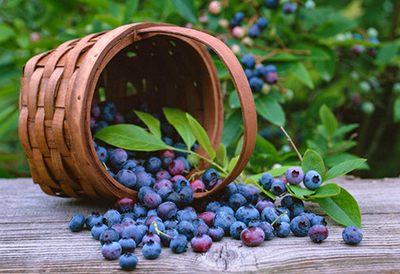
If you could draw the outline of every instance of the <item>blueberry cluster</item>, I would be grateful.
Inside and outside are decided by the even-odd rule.
[[[377,47],[366,47],[362,45],[353,45],[351,48],[351,52],[357,56],[360,56],[365,52],[372,57],[375,57],[377,53]],[[370,29],[367,33],[369,37],[367,41],[373,44],[379,44],[380,42],[378,38],[377,37],[377,33],[375,29],[375,32],[371,30]],[[363,41],[364,37],[360,34],[359,33],[355,33],[352,38],[355,40],[359,41]]]
[[[248,80],[253,93],[257,93],[263,91],[267,93],[269,89],[268,85],[271,85],[277,83],[278,79],[277,69],[276,66],[271,64],[267,65],[260,64],[256,66],[256,61],[253,55],[247,54],[242,57],[241,62],[244,67],[246,76]]]

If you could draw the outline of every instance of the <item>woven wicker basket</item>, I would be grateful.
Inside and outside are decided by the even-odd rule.
[[[120,184],[109,175],[99,161],[92,143],[92,136],[90,130],[90,105],[100,101],[99,88],[104,89],[106,99],[115,103],[118,110],[136,109],[143,100],[150,104],[152,109],[159,109],[163,107],[177,107],[190,113],[203,125],[211,139],[213,147],[217,148],[222,134],[223,118],[222,96],[216,70],[205,45],[213,49],[225,64],[236,88],[242,107],[244,134],[243,148],[238,162],[230,174],[218,188],[202,193],[195,193],[196,198],[203,197],[215,192],[236,178],[245,167],[254,149],[257,128],[255,107],[251,91],[244,73],[238,60],[228,47],[216,38],[198,31],[164,24],[146,23],[139,23],[122,26],[111,31],[92,34],[82,38],[65,42],[55,49],[38,55],[30,59],[25,66],[21,82],[19,132],[20,141],[27,156],[33,180],[46,194],[67,197],[110,199],[125,196],[135,197],[136,192]],[[137,93],[127,95],[127,84],[133,86]]]

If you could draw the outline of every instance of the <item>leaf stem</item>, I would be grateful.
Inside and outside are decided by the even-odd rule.
[[[280,128],[287,138],[287,139],[290,143],[297,154],[300,160],[301,165],[303,160],[302,157],[294,143],[291,138],[288,134],[283,127],[280,127]]]

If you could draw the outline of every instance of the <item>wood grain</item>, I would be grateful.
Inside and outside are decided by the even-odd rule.
[[[400,179],[387,179],[377,181],[342,178],[336,182],[347,189],[358,201],[362,212],[362,229],[365,237],[359,246],[347,246],[341,238],[343,227],[328,218],[328,227],[330,234],[327,240],[320,244],[314,244],[307,238],[291,236],[285,239],[277,238],[264,242],[261,246],[252,248],[243,246],[240,241],[224,238],[220,243],[214,243],[209,252],[202,254],[195,253],[190,248],[182,255],[173,254],[168,248],[164,248],[160,257],[156,260],[144,260],[139,247],[135,252],[140,261],[135,273],[191,273],[195,272],[210,273],[234,273],[238,272],[257,273],[400,273]],[[117,260],[111,261],[105,260],[100,253],[101,247],[98,241],[93,240],[88,230],[76,233],[69,232],[68,223],[73,214],[78,212],[87,215],[94,211],[105,212],[109,206],[97,202],[85,201],[72,198],[60,198],[45,195],[30,179],[0,180],[0,273],[28,273],[57,272],[80,273],[112,273],[121,272]],[[316,213],[322,213],[318,206],[306,203],[306,209]]]

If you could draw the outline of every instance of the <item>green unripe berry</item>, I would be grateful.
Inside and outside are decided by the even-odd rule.
[[[371,87],[369,83],[365,81],[361,81],[363,82],[360,82],[359,87],[361,91],[366,93],[370,91],[371,89]]]
[[[375,39],[378,35],[378,31],[374,28],[370,27],[372,28],[368,28],[367,33],[369,37],[374,37]]]
[[[400,94],[400,83],[395,83],[393,86],[393,93],[398,94]]]
[[[355,71],[352,71],[350,74],[351,79],[356,80],[354,81],[358,81],[360,79],[360,75]]]
[[[245,46],[249,47],[253,47],[254,45],[254,41],[249,37],[247,36],[243,38],[242,42]]]
[[[268,94],[269,94],[271,87],[271,86],[265,83],[264,83],[261,90],[261,94],[267,95]]]
[[[189,155],[188,155],[187,159],[191,166],[197,166],[199,162],[199,157],[195,155],[191,154]]]
[[[312,0],[307,0],[305,4],[305,8],[308,9],[314,9],[315,7],[315,2]]]
[[[375,108],[374,104],[370,102],[366,101],[368,102],[363,102],[361,106],[361,108],[362,112],[366,114],[370,114],[374,112]]]
[[[294,97],[294,93],[291,89],[287,89],[286,92],[284,92],[282,93],[283,97],[286,101],[291,101]]]

